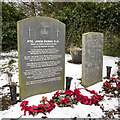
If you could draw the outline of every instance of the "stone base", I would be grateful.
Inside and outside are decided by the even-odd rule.
[[[87,87],[91,86],[92,85],[96,84],[100,82],[102,82],[102,80],[98,81],[95,82],[90,84],[85,84],[81,83],[82,86]]]

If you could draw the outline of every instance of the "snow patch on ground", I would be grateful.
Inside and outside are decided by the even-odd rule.
[[[55,109],[46,115],[49,118],[75,118],[73,117],[82,118],[88,118],[88,114],[90,114],[90,118],[101,118],[104,114],[100,108],[100,106],[91,105],[86,105],[79,103],[77,104],[79,105],[74,105],[74,108],[66,107],[63,108],[59,107],[56,106]],[[69,77],[68,76],[73,78],[72,80],[70,89],[73,90],[76,88],[81,88],[81,93],[90,97],[92,95],[88,92],[87,92],[83,89],[84,87],[80,84],[81,82],[80,78],[82,78],[82,64],[74,64],[67,62],[72,59],[70,55],[66,53],[65,58],[65,77]],[[21,110],[20,106],[20,102],[18,103],[10,106],[8,110],[0,111],[0,119],[3,118],[20,118],[18,117],[25,118],[41,118],[42,116],[46,116],[41,113],[34,117],[31,114],[29,117],[28,112],[26,116],[24,116],[24,112],[22,111]],[[106,66],[112,66],[111,76],[113,74],[117,74],[117,65],[114,63],[119,60],[118,59],[117,57],[103,56],[103,77],[107,76],[106,75]],[[0,87],[2,87],[4,85],[8,84],[8,78],[5,72],[7,69],[8,63],[11,58],[6,58],[0,60],[0,68],[5,68],[0,70]],[[118,98],[114,98],[108,99],[109,98],[105,96],[104,99],[100,104],[104,106],[105,110],[109,110],[116,109],[116,108],[118,105]],[[29,101],[29,105],[37,105],[39,104],[41,99],[42,99],[42,96],[45,96],[50,100],[56,91],[53,92],[44,94],[35,95],[25,99]],[[12,80],[12,81],[17,82],[17,85],[19,85],[18,66],[18,59],[16,58],[12,58],[13,59],[17,61],[13,64],[13,70],[11,71],[13,75]],[[104,80],[89,87],[87,88],[90,90],[94,90],[97,92],[102,91],[102,90],[103,82],[105,82],[105,79],[102,79]],[[1,53],[2,56],[12,56],[17,57],[18,55],[17,51],[12,51],[8,53]],[[4,94],[9,92],[9,89],[0,90],[0,92],[2,92],[4,96]],[[19,86],[17,89],[17,93],[19,93]],[[115,115],[116,118],[119,116]],[[101,94],[102,96],[103,92]]]

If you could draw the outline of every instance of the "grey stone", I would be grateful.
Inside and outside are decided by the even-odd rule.
[[[98,82],[102,81],[102,77],[103,61],[103,35],[102,33],[94,32],[89,32],[82,35],[82,84],[85,86],[89,86]]]
[[[20,94],[20,99],[22,100],[27,97],[38,94],[43,93],[51,92],[52,91],[62,89],[64,88],[64,71],[65,51],[65,24],[59,21],[52,18],[44,17],[32,17],[19,21],[18,20],[17,27],[18,35],[18,39],[19,67],[19,74]]]
[[[82,49],[77,47],[72,47],[74,48],[70,48],[70,53],[72,58],[72,62],[75,63],[82,63]]]

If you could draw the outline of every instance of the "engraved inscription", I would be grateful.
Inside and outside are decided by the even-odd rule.
[[[83,85],[88,86],[102,80],[102,75],[103,59],[102,61],[103,57],[103,35],[100,33],[85,33],[84,35],[83,33],[82,48],[82,64],[83,68],[82,73],[83,71],[82,76],[82,81]]]
[[[25,77],[26,76],[28,80],[31,79],[32,79],[32,81],[35,79],[41,79],[45,78],[44,79],[48,77],[52,77],[59,76],[62,70],[63,70],[61,66],[59,65],[61,64],[60,60],[62,57],[62,56],[59,52],[59,48],[58,50],[56,46],[59,44],[59,40],[34,40],[36,41],[32,40],[27,40],[27,42],[31,47],[31,49],[27,51],[28,53],[29,54],[24,56],[24,60],[26,61],[26,66],[31,69],[29,70],[30,69],[26,69],[24,72]],[[26,85],[29,85],[31,84],[28,84],[28,82],[27,80]],[[45,66],[45,71],[44,69]],[[38,69],[35,68],[40,68]]]
[[[65,25],[59,21],[52,18],[46,17],[33,17],[23,20],[19,21],[18,24],[18,30],[19,34],[18,38],[19,46],[19,64],[20,68],[19,72],[20,80],[20,99],[22,100],[27,97],[38,94],[45,93],[57,90],[63,89],[64,87],[64,63],[65,55],[64,57],[65,51],[65,45],[64,47],[65,41]]]

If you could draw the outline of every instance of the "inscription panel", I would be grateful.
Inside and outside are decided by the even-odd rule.
[[[103,60],[103,34],[101,33],[94,32],[91,32],[83,34],[82,39],[82,84],[85,86],[89,86],[102,80],[102,76]]]
[[[18,24],[18,39],[19,65],[19,69],[20,89],[20,98],[21,100],[29,96],[35,95],[36,94],[49,92],[60,89],[63,89],[64,85],[64,69],[65,49],[65,25],[59,21],[51,18],[45,17],[32,17],[19,21]]]

